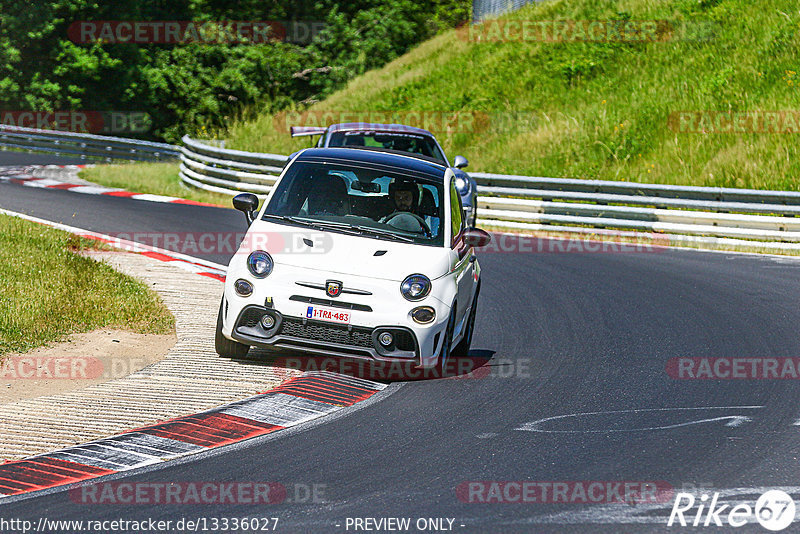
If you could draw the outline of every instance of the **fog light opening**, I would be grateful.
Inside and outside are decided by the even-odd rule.
[[[253,292],[253,287],[251,283],[243,279],[238,279],[234,285],[234,289],[237,295],[244,297],[249,297]]]
[[[383,332],[378,336],[378,340],[381,345],[385,347],[389,347],[393,344],[394,338],[392,334],[388,332]]]
[[[425,306],[427,307],[419,307],[412,310],[411,314],[412,318],[416,323],[421,324],[427,324],[432,322],[435,318],[435,311],[433,308]]]
[[[275,318],[271,315],[269,314],[265,314],[261,319],[261,325],[267,330],[269,330],[274,327],[276,322]]]

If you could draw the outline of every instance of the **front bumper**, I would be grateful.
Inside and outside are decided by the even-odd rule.
[[[276,264],[274,271],[265,279],[253,279],[241,255],[229,264],[225,286],[222,319],[222,333],[226,338],[251,346],[288,349],[319,355],[329,355],[377,361],[403,362],[425,368],[434,367],[444,338],[443,334],[451,312],[451,303],[456,299],[457,286],[452,276],[433,279],[431,294],[421,301],[411,302],[403,298],[400,291],[400,282],[304,267]],[[349,311],[350,326],[307,319],[309,306]],[[383,351],[375,342],[375,334],[383,329],[401,333],[411,340],[396,351]],[[420,324],[413,320],[412,311],[419,306],[434,308],[435,319],[427,324]],[[342,282],[342,294],[336,298],[327,296],[324,285],[328,279]],[[236,293],[234,286],[237,279],[246,279],[254,287],[251,295],[243,296]],[[259,323],[261,316],[268,312],[274,315],[275,325],[267,331]]]
[[[283,314],[277,310],[255,305],[248,305],[241,310],[231,331],[231,338],[245,344],[267,348],[284,349],[291,349],[314,354],[382,361],[401,361],[421,363],[420,343],[415,332],[410,328],[394,325],[371,327],[336,324]],[[377,338],[383,332],[391,332],[395,341],[387,348],[380,344]],[[267,330],[260,320],[266,315],[271,316],[275,324]]]

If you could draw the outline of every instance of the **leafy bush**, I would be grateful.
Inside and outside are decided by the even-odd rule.
[[[0,31],[0,111],[58,111],[67,110],[138,111],[148,113],[153,128],[142,136],[175,141],[185,133],[196,134],[224,127],[245,108],[274,111],[304,102],[320,100],[355,76],[382,65],[407,51],[410,47],[440,31],[470,19],[469,0],[356,0],[348,2],[329,0],[279,0],[275,2],[244,0],[234,3],[223,0],[179,0],[167,3],[158,0],[102,2],[93,0],[46,0],[32,4],[24,0],[2,0]],[[234,44],[187,44],[183,45],[102,43],[76,44],[68,39],[68,28],[76,21],[325,21],[327,27],[307,46],[285,42]]]

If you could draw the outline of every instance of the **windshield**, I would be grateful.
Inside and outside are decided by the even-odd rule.
[[[443,246],[442,201],[443,183],[424,175],[395,173],[374,167],[303,162],[296,162],[289,168],[277,187],[262,216],[264,220],[279,218],[286,222],[307,226],[312,224],[326,230],[358,234],[379,239],[409,242],[435,246]]]
[[[445,157],[432,138],[428,136],[404,132],[345,131],[347,132],[335,132],[330,135],[328,147],[342,147],[355,148],[359,147],[384,149],[426,156],[446,165],[448,164]]]

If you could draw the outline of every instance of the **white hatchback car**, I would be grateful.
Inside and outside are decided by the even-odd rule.
[[[217,324],[216,351],[226,357],[243,357],[252,346],[313,354],[385,362],[403,362],[416,368],[443,371],[450,355],[466,356],[472,339],[480,284],[480,268],[472,248],[487,245],[491,237],[485,231],[466,226],[452,168],[416,158],[373,150],[311,148],[298,153],[285,168],[263,206],[258,210],[258,199],[249,193],[234,197],[234,206],[245,213],[251,226],[229,265]]]

